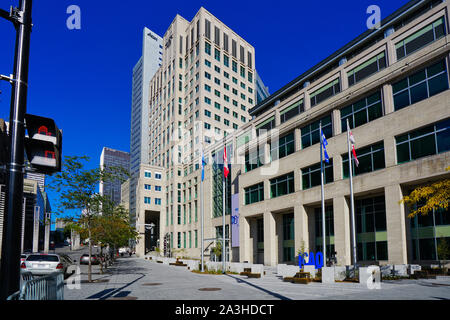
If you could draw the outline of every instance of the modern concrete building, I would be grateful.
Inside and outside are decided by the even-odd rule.
[[[322,231],[320,179],[319,122],[328,141],[329,164],[325,166],[325,194],[327,254],[335,254],[338,265],[348,265],[352,263],[350,199],[346,122],[348,118],[356,144],[356,151],[360,164],[352,167],[358,264],[431,263],[436,260],[437,245],[441,239],[450,240],[450,222],[448,212],[437,211],[426,217],[408,218],[409,209],[398,202],[416,186],[450,177],[445,168],[450,166],[450,98],[448,66],[450,60],[448,2],[417,0],[408,3],[382,21],[381,28],[367,31],[250,109],[249,115],[228,105],[229,100],[243,105],[244,87],[254,89],[255,70],[247,64],[251,60],[254,67],[254,51],[242,40],[242,47],[251,53],[242,64],[238,54],[230,71],[224,61],[234,60],[220,40],[236,36],[202,7],[190,23],[177,15],[164,37],[165,46],[162,66],[150,83],[150,163],[165,169],[165,204],[160,209],[160,250],[164,248],[164,241],[181,256],[200,257],[200,191],[201,172],[199,163],[202,137],[206,162],[203,189],[206,257],[222,233],[222,204],[223,144],[226,143],[231,172],[226,188],[226,237],[231,236],[231,248],[227,260],[275,265],[281,263],[293,263],[300,248],[316,252],[322,250]],[[236,122],[239,129],[223,133],[229,114],[233,114],[230,120]],[[246,71],[252,74],[251,84],[241,76]],[[241,39],[237,38],[231,47],[240,48]],[[227,86],[235,91],[229,97]],[[217,137],[212,132],[213,125],[217,130]]]
[[[136,188],[140,165],[149,163],[149,110],[148,106],[149,96],[149,88],[148,84],[162,64],[163,41],[161,37],[147,28],[144,28],[143,33],[142,55],[133,69],[132,92],[132,104],[130,134],[130,172],[132,176],[130,182],[130,186],[129,205],[131,216],[134,217],[136,213]]]
[[[139,256],[143,256],[146,252],[155,250],[155,248],[159,247],[161,216],[162,208],[165,208],[165,194],[164,190],[166,183],[166,177],[164,168],[148,165],[141,165],[139,169],[140,175],[137,180],[138,180],[136,191],[138,201],[136,201],[136,210],[137,214],[136,219],[136,227],[140,237],[136,244],[136,252]]]
[[[256,89],[255,52],[253,47],[204,8],[201,8],[190,22],[178,15],[173,20],[163,37],[163,53],[161,66],[148,84],[149,92],[148,106],[149,144],[149,159],[147,163],[141,159],[141,169],[150,165],[164,174],[160,211],[159,230],[160,248],[164,247],[164,238],[172,243],[175,249],[189,249],[191,254],[200,256],[199,195],[200,174],[198,160],[202,146],[210,145],[245,124],[251,119],[248,110],[256,104]],[[147,221],[142,210],[138,211],[138,204],[146,191],[138,188],[146,185],[143,181],[130,179],[130,216],[142,225],[142,221]],[[215,231],[207,234],[210,239],[216,236]],[[138,176],[143,177],[143,171]],[[194,221],[194,212],[197,217]]]
[[[239,159],[233,159],[232,173],[233,181],[238,181],[237,188],[233,188],[233,196],[239,195],[238,232],[231,232],[232,239],[238,237],[239,260],[274,265],[281,263],[293,263],[300,248],[315,252],[322,250],[322,220],[321,211],[319,122],[328,141],[327,150],[331,161],[325,167],[326,244],[328,254],[336,252],[337,264],[348,265],[352,263],[349,173],[346,124],[348,118],[355,139],[359,166],[353,165],[354,200],[356,221],[357,259],[359,263],[380,264],[431,263],[436,260],[436,247],[441,239],[450,240],[450,214],[444,210],[434,212],[425,217],[408,218],[409,209],[398,202],[414,188],[422,184],[450,177],[446,167],[450,166],[450,140],[449,41],[449,3],[440,1],[412,1],[382,21],[381,29],[367,31],[329,57],[295,79],[250,110],[254,119],[236,134],[235,154]]]
[[[130,153],[126,152],[105,147],[104,147],[101,154],[100,161],[100,168],[103,169],[110,167],[121,167],[128,171],[130,164]],[[100,182],[99,191],[100,195],[108,195],[113,202],[117,205],[121,202],[121,180],[114,180],[116,181]]]

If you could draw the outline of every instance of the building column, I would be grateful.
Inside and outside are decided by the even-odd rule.
[[[390,136],[392,137],[386,137],[383,142],[384,144],[385,164],[386,168],[388,168],[396,165],[396,146],[395,137]]]
[[[340,72],[341,91],[347,90],[349,86],[348,83],[348,78],[343,68]]]
[[[384,115],[394,112],[394,106],[393,95],[392,86],[389,84],[384,84],[382,88],[382,97],[384,109]]]
[[[304,96],[304,110],[306,111],[310,109],[311,107],[311,103],[309,95],[309,92],[305,91]]]
[[[334,109],[331,116],[332,118],[332,128],[333,136],[336,136],[342,133],[341,123],[340,110],[336,109]]]
[[[351,245],[350,213],[349,206],[344,196],[333,198],[334,229],[335,238],[335,248],[337,260],[337,264],[341,266],[350,265],[352,260],[351,259]]]
[[[395,46],[391,37],[391,39],[386,42],[386,52],[387,62],[387,66],[390,66],[396,62],[396,55]]]
[[[343,172],[342,157],[340,154],[336,154],[332,156],[333,160],[333,181],[338,181],[342,179],[343,179]]]
[[[276,221],[274,215],[270,211],[266,211],[264,214],[264,265],[271,266],[276,266],[278,262],[278,246],[276,234]]]
[[[294,208],[294,219],[295,249],[295,255],[297,255],[298,251],[303,247],[305,251],[309,251],[309,243],[308,216],[306,211],[303,205],[296,205]]]
[[[401,186],[397,184],[398,185],[386,186],[385,189],[386,217],[388,252],[388,259],[390,264],[407,264],[407,246],[405,212],[404,204],[399,204],[399,202],[403,196]]]
[[[301,150],[301,132],[300,128],[295,128],[294,133],[295,153]]]
[[[244,217],[240,215],[239,218],[239,261],[242,262],[247,261],[252,262],[252,248],[253,244],[250,237],[250,224],[249,219]]]
[[[281,121],[280,116],[280,111],[281,110],[277,109],[275,111],[275,126],[277,127],[279,126],[281,122],[280,119]]]

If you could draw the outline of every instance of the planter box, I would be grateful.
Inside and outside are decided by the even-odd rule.
[[[311,276],[311,278],[315,278],[316,274],[318,270],[314,268],[316,267],[312,265],[305,265],[303,268],[304,272],[309,272]]]
[[[321,268],[322,276],[322,283],[335,283],[335,268],[333,267],[323,267]]]
[[[397,276],[407,276],[408,274],[407,270],[408,265],[404,264],[399,264],[401,265],[394,265],[394,275]]]
[[[300,271],[300,268],[297,266],[283,264],[279,264],[278,266],[277,264],[277,274],[278,276],[287,277],[291,277],[295,276],[296,273]]]
[[[381,280],[381,274],[379,266],[371,266],[367,267],[360,267],[359,270],[359,283],[367,285],[369,289],[379,288]]]
[[[335,266],[334,269],[334,274],[335,280],[342,281],[346,278],[346,267],[344,266]]]

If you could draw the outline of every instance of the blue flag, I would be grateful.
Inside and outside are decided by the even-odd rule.
[[[324,152],[325,162],[328,163],[329,163],[329,156],[328,156],[326,147],[328,144],[325,136],[323,132],[324,131],[321,131],[322,139],[322,144]]]
[[[203,150],[202,149],[201,163],[201,167],[202,171],[201,176],[201,181],[204,181],[204,167],[206,164],[206,162],[204,156]]]

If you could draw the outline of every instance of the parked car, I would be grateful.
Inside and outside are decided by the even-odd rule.
[[[99,255],[95,254],[92,254],[91,257],[91,263],[92,265],[96,265],[100,264],[100,259]],[[89,254],[83,254],[80,258],[80,264],[89,264]]]
[[[22,252],[21,257],[20,263],[24,262],[29,255],[28,253],[23,253]]]
[[[130,251],[131,253],[130,248],[126,247],[121,247],[120,249],[119,247],[119,252],[120,256],[124,256],[126,253],[127,255],[130,254],[131,256]]]
[[[21,263],[21,272],[29,272],[33,275],[46,275],[55,272],[62,272],[65,276],[68,275],[67,270],[69,266],[74,263],[70,260],[57,254],[34,253],[27,256],[25,261]]]

